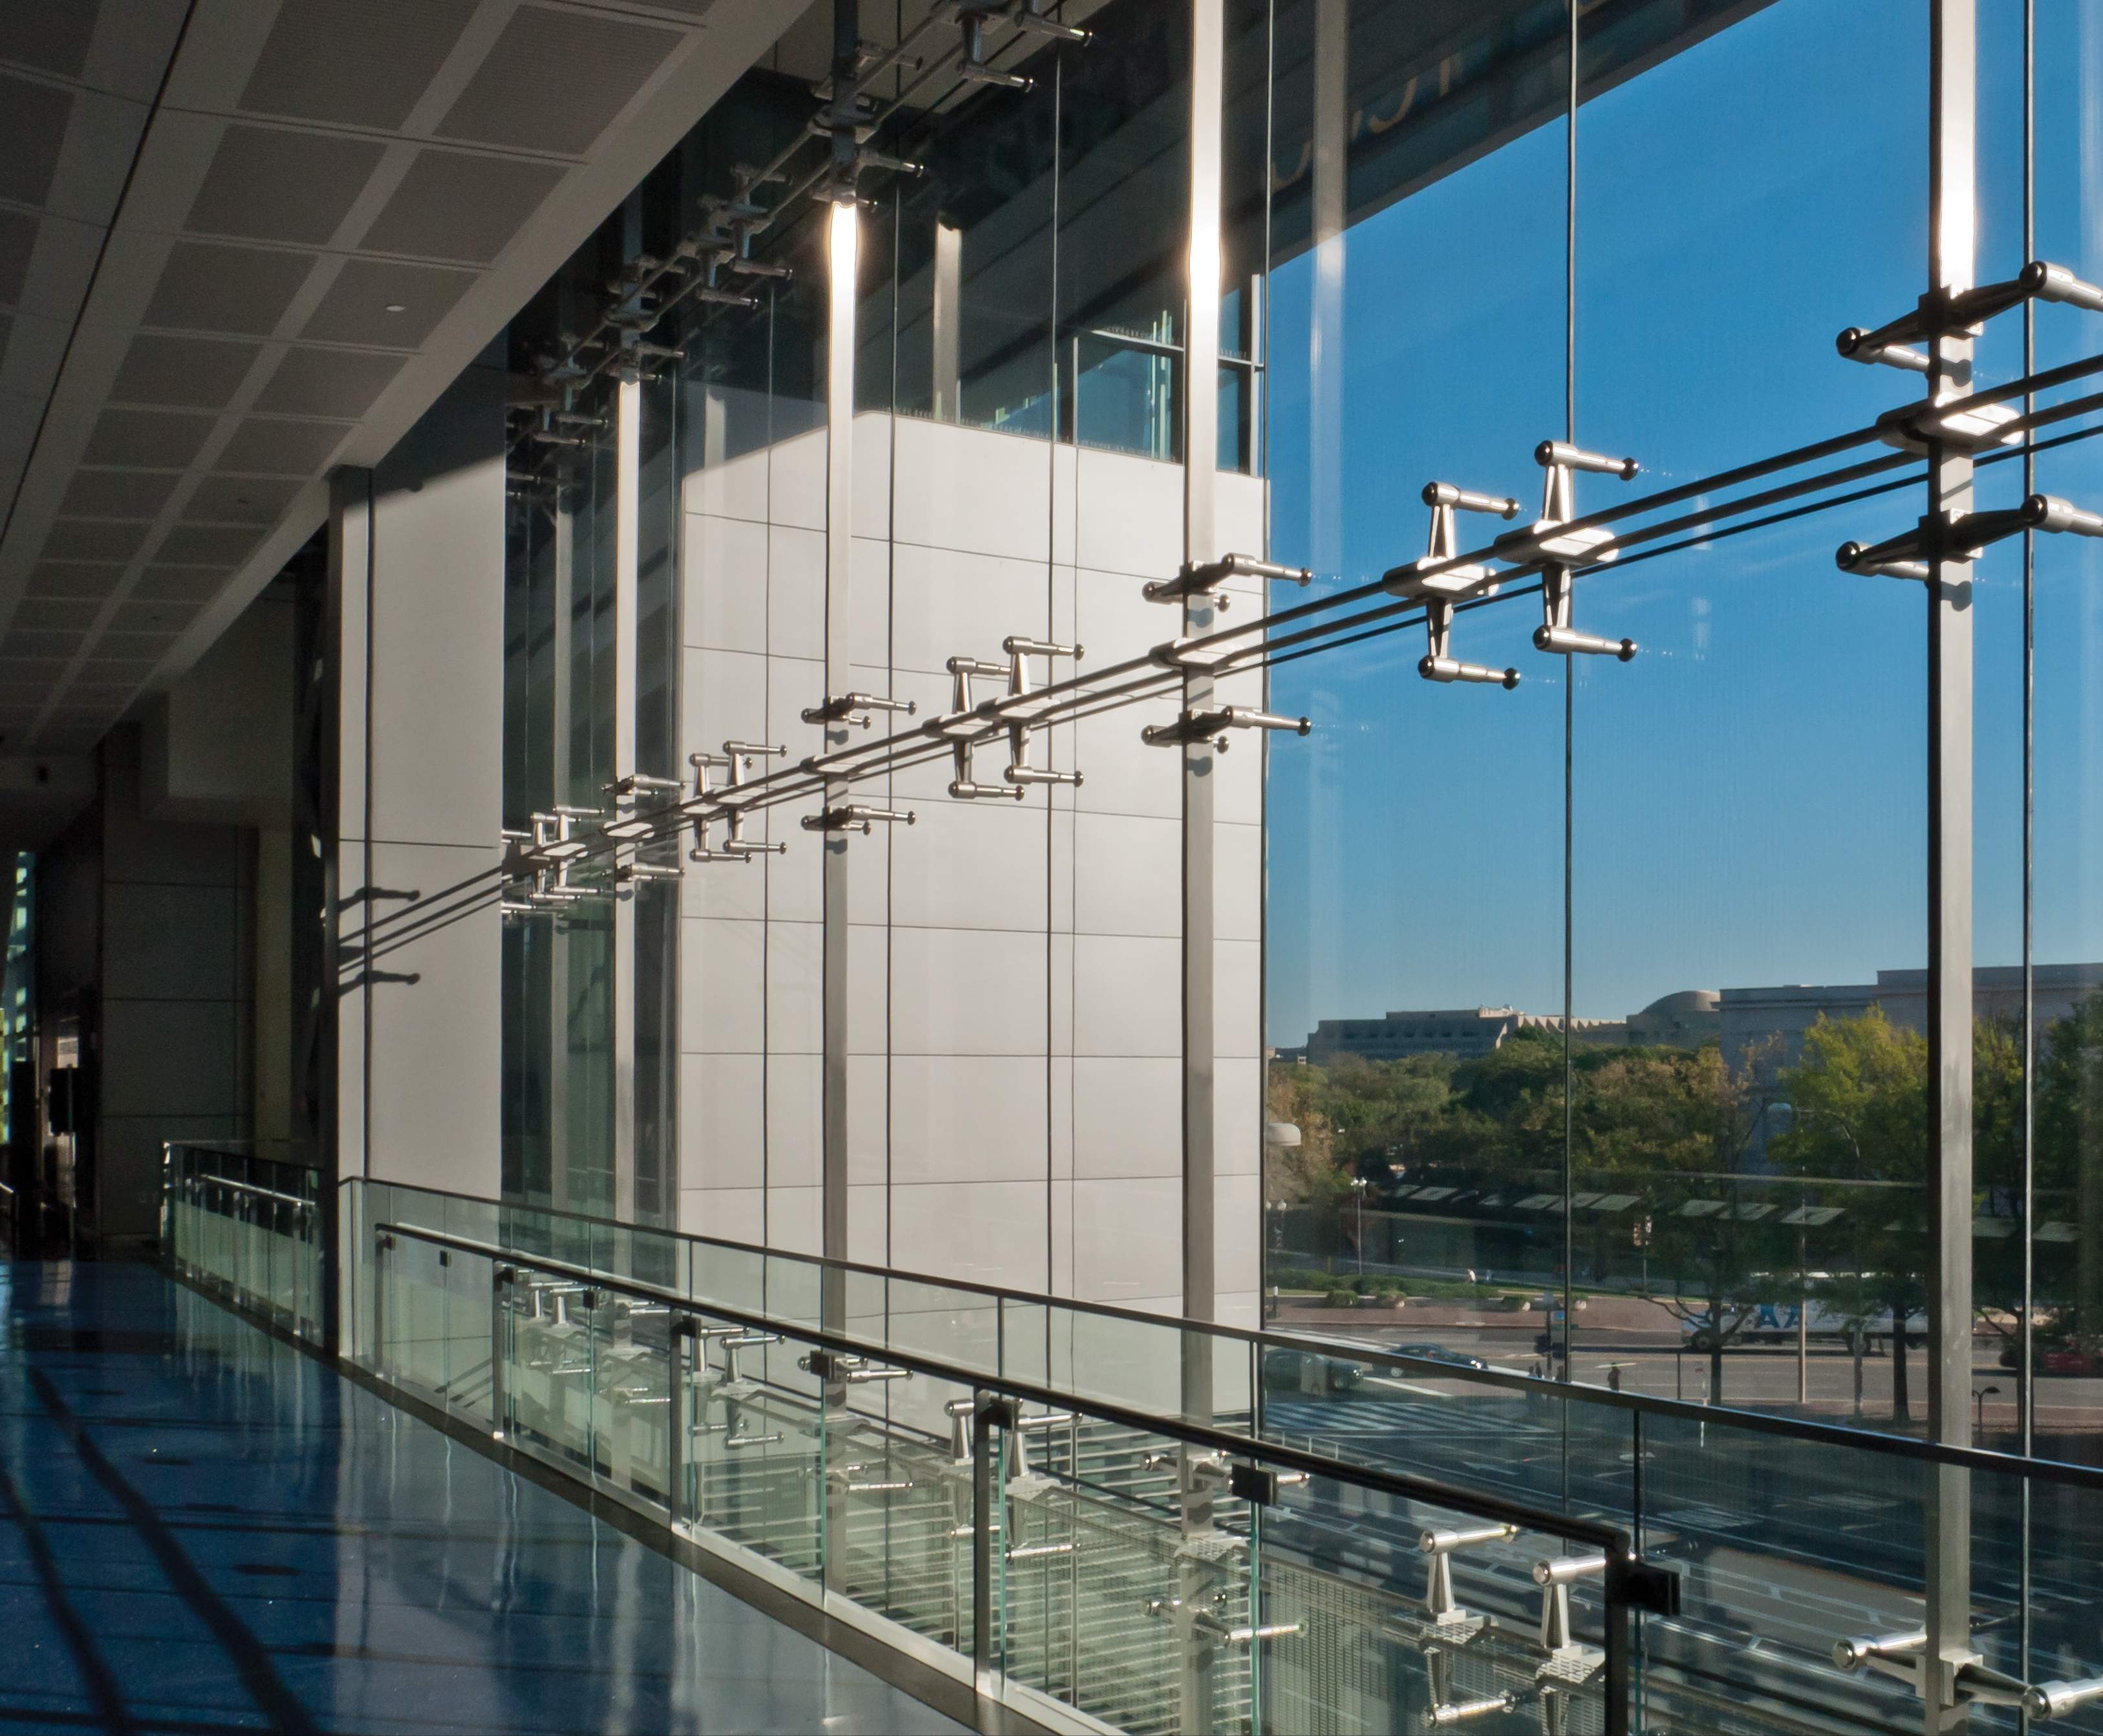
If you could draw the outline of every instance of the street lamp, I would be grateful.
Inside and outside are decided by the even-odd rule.
[[[1365,1194],[1371,1183],[1367,1177],[1354,1177],[1350,1183],[1355,1196],[1357,1271],[1359,1276],[1363,1276],[1364,1270],[1363,1213]]]
[[[1983,1415],[1984,1402],[1988,1396],[1999,1396],[2001,1390],[1997,1385],[1989,1385],[1974,1391],[1975,1412],[1975,1441],[1983,1436]]]
[[[1808,1276],[1807,1245],[1807,1194],[1800,1188],[1798,1219],[1800,1298],[1798,1330],[1798,1405],[1807,1406]],[[1858,1177],[1863,1168],[1861,1147],[1852,1127],[1846,1119],[1832,1112],[1819,1108],[1804,1109],[1785,1100],[1776,1099],[1765,1106],[1763,1114],[1779,1110],[1790,1116],[1818,1117],[1830,1121],[1839,1129],[1853,1153]],[[1858,1319],[1852,1334],[1854,1416],[1858,1422],[1861,1415],[1863,1389],[1863,1351],[1866,1322]],[[1857,1309],[1862,1299],[1861,1260],[1857,1254],[1856,1279]],[[1897,1341],[1903,1355],[1903,1326]]]

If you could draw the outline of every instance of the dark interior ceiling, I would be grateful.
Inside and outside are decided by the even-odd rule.
[[[0,755],[80,753],[144,691],[178,677],[322,522],[331,467],[376,462],[619,200],[803,12],[808,0],[0,0]]]

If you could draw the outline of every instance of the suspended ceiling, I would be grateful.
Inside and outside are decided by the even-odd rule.
[[[140,696],[185,671],[323,520],[331,468],[378,460],[625,194],[805,9],[801,0],[78,0],[0,6],[0,756],[80,753]]]

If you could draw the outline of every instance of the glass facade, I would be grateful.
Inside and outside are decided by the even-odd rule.
[[[1113,4],[1000,33],[971,76],[896,29],[868,50],[855,202],[832,206],[810,96],[831,63],[806,31],[742,82],[513,328],[514,366],[541,394],[514,407],[505,811],[532,875],[506,932],[505,1189],[517,1201],[992,1285],[1381,1345],[1448,1370],[1301,1410],[1309,1431],[1634,1520],[1705,1562],[1765,1524],[1784,1577],[1833,1568],[1831,1536],[1774,1520],[1789,1491],[1880,1529],[1866,1616],[1902,1627],[1962,1548],[1983,1649],[2024,1679],[2083,1673],[2094,1636],[2041,1610],[2047,1580],[2085,1609],[2079,1524],[2016,1473],[1921,1454],[1856,1436],[2085,1463],[2103,1389],[2103,939],[2094,916],[2095,524],[2034,500],[2096,511],[2096,20],[2070,0],[1978,9],[1974,56],[1962,5],[1674,0],[1401,7],[1310,1]],[[2034,259],[2072,274],[1953,313],[1923,290],[2022,282]],[[1740,1623],[1745,1588],[1723,1583],[1709,1615]]]

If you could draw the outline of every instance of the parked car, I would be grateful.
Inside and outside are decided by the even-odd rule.
[[[1473,1370],[1486,1370],[1489,1365],[1482,1358],[1434,1343],[1403,1343],[1389,1347],[1394,1352]]]
[[[1267,1388],[1273,1391],[1339,1394],[1350,1392],[1358,1387],[1363,1371],[1359,1365],[1312,1352],[1274,1347],[1265,1351],[1262,1361],[1263,1379]]]

